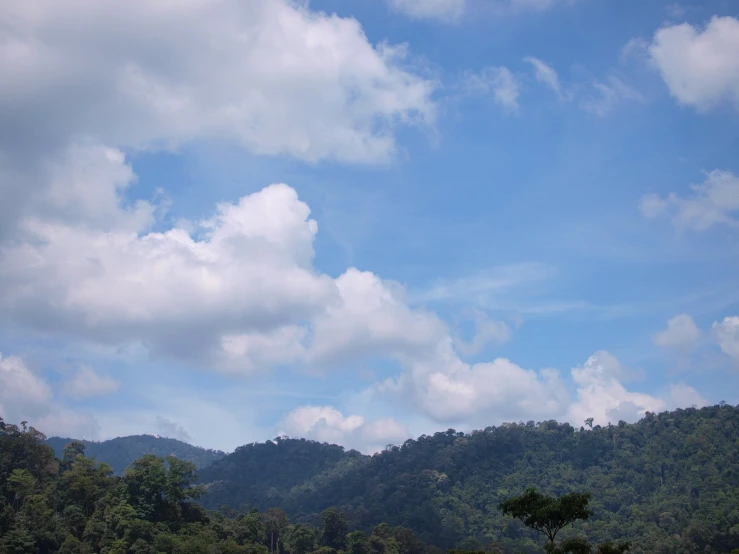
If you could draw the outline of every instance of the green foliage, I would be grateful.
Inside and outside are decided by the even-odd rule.
[[[543,499],[555,499],[543,510],[577,508],[559,501],[574,491],[591,491],[587,519],[577,519],[559,530],[553,548],[566,552],[657,554],[730,553],[739,547],[739,409],[727,405],[647,415],[639,423],[575,428],[552,421],[504,424],[467,434],[451,430],[411,440],[372,456],[317,442],[281,438],[264,444],[248,445],[201,470],[206,486],[197,486],[194,463],[164,455],[138,456],[120,450],[114,458],[131,467],[126,473],[86,457],[95,453],[90,443],[59,446],[60,461],[35,428],[0,423],[0,553],[19,552],[96,554],[114,552],[145,554],[221,553],[284,554],[444,554],[445,549],[499,553],[542,553],[541,535],[516,518],[507,517],[496,507],[534,487]],[[568,518],[549,518],[550,529]],[[234,508],[204,512],[228,504]]]
[[[204,505],[211,509],[216,509],[223,505],[236,506],[246,505],[255,506],[262,510],[275,506],[285,507],[287,500],[293,487],[303,487],[313,477],[327,471],[334,471],[341,461],[362,460],[362,456],[356,451],[345,452],[343,447],[299,439],[277,438],[273,441],[242,446],[232,453],[200,471],[201,480],[207,484],[208,493],[203,500]],[[333,504],[329,503],[314,511],[318,513]]]
[[[195,464],[170,456],[165,458],[147,454],[130,464],[123,476],[115,476],[110,466],[85,457],[85,445],[76,440],[62,449],[62,460],[55,460],[50,448],[42,444],[44,437],[32,428],[11,426],[0,420],[0,554],[340,554],[348,554],[344,549],[351,544],[356,554],[427,554],[425,545],[408,529],[383,529],[387,538],[369,537],[363,532],[349,533],[346,517],[337,509],[324,510],[321,529],[301,523],[293,523],[281,508],[238,510],[207,513],[196,501],[204,492],[198,484]]]
[[[522,521],[524,525],[545,535],[553,546],[557,534],[565,527],[579,520],[585,520],[592,514],[587,508],[590,498],[590,493],[570,493],[557,498],[550,497],[542,494],[534,488],[529,488],[521,496],[508,499],[500,504],[499,508],[504,514]],[[573,553],[579,554],[582,549],[577,539],[571,539],[569,547]]]
[[[208,492],[201,501],[208,507],[254,505],[261,507],[280,506],[296,521],[318,523],[318,514],[332,506],[340,506],[351,528],[368,530],[382,522],[411,529],[426,543],[447,549],[463,545],[468,550],[497,548],[510,552],[542,552],[535,533],[495,508],[503,501],[534,486],[545,495],[556,497],[574,491],[591,491],[594,497],[587,506],[593,515],[561,531],[563,540],[584,535],[593,545],[615,541],[632,541],[631,554],[693,554],[697,552],[727,553],[739,546],[739,409],[726,405],[653,414],[649,412],[639,423],[576,428],[553,421],[505,424],[466,434],[452,430],[411,440],[369,457],[311,441],[285,439],[241,448],[201,472]]]
[[[345,539],[348,529],[348,524],[345,516],[335,508],[329,508],[320,515],[323,523],[321,537],[321,541],[322,545],[338,550],[344,549],[345,543]]]
[[[68,438],[52,437],[45,439],[45,443],[53,448],[57,457],[61,458],[64,463],[68,457],[64,450],[72,447],[72,460],[79,453],[85,453],[88,457],[107,463],[116,475],[123,475],[124,471],[138,459],[145,455],[149,454],[165,458],[169,456],[174,456],[181,460],[191,462],[199,469],[207,466],[225,456],[224,452],[196,447],[175,439],[159,437],[148,435],[139,435],[117,438],[101,442],[72,440]]]
[[[630,550],[631,544],[628,542],[624,542],[616,544],[610,542],[600,544],[596,550],[596,554],[622,554]]]

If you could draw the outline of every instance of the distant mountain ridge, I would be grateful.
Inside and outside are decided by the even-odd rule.
[[[134,436],[121,437],[99,442],[93,441],[79,440],[86,446],[86,456],[110,465],[115,474],[121,475],[128,466],[145,454],[153,454],[159,457],[164,457],[172,455],[180,459],[194,463],[199,469],[203,468],[224,457],[226,453],[194,446],[182,441],[175,439],[149,435],[132,435]],[[56,437],[50,437],[45,442],[54,449],[57,456],[61,457],[65,446],[76,439]]]

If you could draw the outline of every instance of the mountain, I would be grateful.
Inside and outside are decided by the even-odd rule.
[[[110,465],[115,474],[121,475],[128,466],[144,455],[151,454],[161,457],[172,455],[182,460],[194,463],[197,468],[202,468],[224,457],[224,452],[197,447],[175,439],[159,437],[148,435],[137,435],[117,438],[100,442],[80,440],[86,447],[86,456]],[[77,439],[50,437],[45,442],[54,449],[56,456],[61,458],[65,445]]]
[[[474,549],[492,541],[510,551],[528,550],[538,543],[518,522],[505,519],[496,507],[501,501],[532,486],[554,496],[573,491],[591,491],[593,517],[574,528],[594,541],[625,539],[635,541],[631,552],[665,554],[704,552],[726,553],[739,546],[739,408],[723,405],[697,409],[692,408],[657,414],[649,413],[637,423],[578,429],[553,421],[504,424],[467,434],[451,430],[413,440],[370,457],[338,447],[304,440],[283,439],[242,447],[200,471],[208,492],[202,500],[207,507],[250,505],[282,508],[297,521],[314,522],[321,511],[330,506],[340,507],[354,527],[368,529],[381,522],[412,528],[425,542],[447,548],[454,546]]]

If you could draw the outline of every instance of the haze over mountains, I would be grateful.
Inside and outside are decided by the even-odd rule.
[[[116,474],[121,475],[128,466],[144,455],[151,454],[161,457],[174,456],[180,459],[194,463],[197,468],[202,468],[223,457],[225,453],[220,451],[201,448],[176,439],[149,435],[138,435],[134,436],[122,437],[100,442],[79,440],[84,444],[87,456],[108,463]],[[64,447],[70,442],[78,439],[51,437],[44,442],[52,447],[59,458],[63,456]]]

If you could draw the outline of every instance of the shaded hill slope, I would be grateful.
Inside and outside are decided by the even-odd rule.
[[[343,447],[301,439],[289,439],[280,438],[264,443],[254,443],[240,447],[233,453],[225,456],[199,472],[202,483],[208,483],[210,493],[206,497],[205,506],[215,509],[223,505],[238,507],[244,504],[262,509],[281,505],[287,502],[291,490],[298,488],[325,473],[336,475],[340,463],[351,465],[352,461],[362,461],[367,458],[353,450],[346,452]]]
[[[578,430],[556,422],[506,424],[467,434],[452,430],[421,437],[372,457],[305,440],[286,439],[243,447],[201,471],[202,481],[209,484],[204,503],[209,507],[249,504],[261,507],[279,506],[298,519],[311,522],[320,511],[330,506],[342,507],[356,527],[367,528],[382,521],[411,528],[426,542],[445,547],[460,545],[472,548],[491,541],[511,549],[532,548],[531,536],[519,524],[505,519],[496,508],[500,501],[533,485],[554,496],[575,490],[592,491],[594,515],[587,523],[575,527],[596,541],[625,538],[635,541],[634,553],[728,552],[739,546],[739,407],[716,406],[648,415],[637,423]]]

